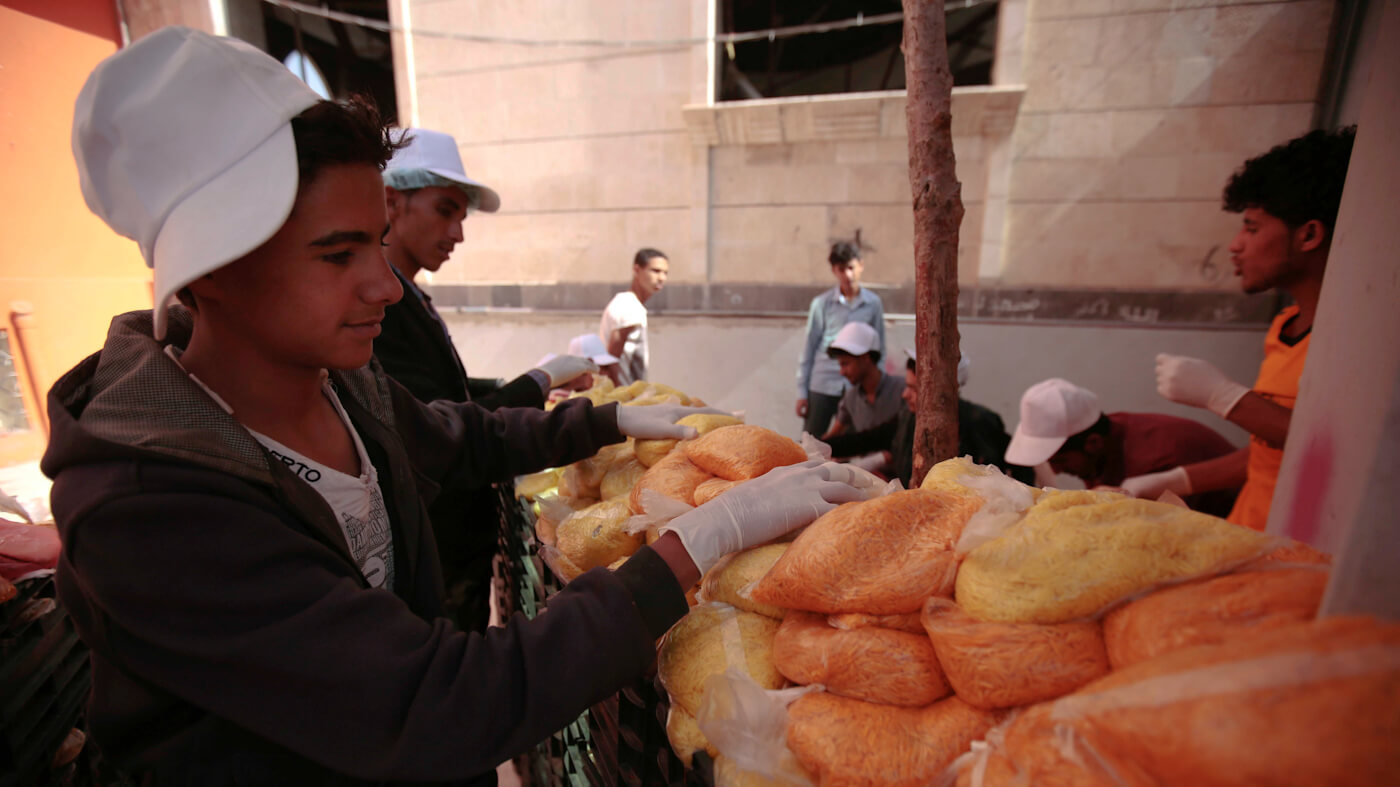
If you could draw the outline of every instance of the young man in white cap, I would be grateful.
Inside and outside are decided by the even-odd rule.
[[[496,390],[495,382],[469,378],[451,340],[449,331],[427,295],[413,281],[419,271],[437,272],[463,237],[463,223],[472,212],[496,212],[501,200],[495,191],[465,174],[455,140],[448,134],[426,129],[407,129],[405,146],[397,150],[385,169],[384,178],[390,228],[384,239],[386,256],[404,288],[405,298],[387,308],[380,335],[375,342],[375,354],[387,373],[425,402],[441,398],[459,402],[471,400],[491,410],[504,406],[542,407],[546,392],[594,369],[590,362],[574,356],[557,356]]]
[[[142,784],[352,784],[413,782],[492,783],[495,768],[642,674],[655,656],[655,640],[687,610],[683,591],[724,554],[772,539],[857,495],[843,467],[786,467],[726,495],[727,506],[703,506],[674,520],[660,539],[615,571],[588,571],[550,601],[549,614],[479,635],[460,632],[441,616],[441,578],[423,501],[440,487],[563,464],[625,437],[692,437],[673,421],[692,407],[593,408],[586,400],[561,404],[551,412],[419,401],[369,364],[384,308],[402,293],[378,245],[387,227],[380,170],[394,148],[371,106],[323,102],[280,64],[249,45],[182,28],[164,28],[99,63],[76,102],[73,145],[85,201],[116,231],[136,240],[155,273],[156,309],[115,317],[105,346],[61,378],[48,395],[52,434],[43,462],[64,547],[56,573],[59,597],[91,651],[90,731],[107,758]]]
[[[869,430],[843,433],[828,439],[834,457],[841,458],[882,452],[884,461],[882,467],[867,468],[891,478],[898,478],[907,486],[911,483],[915,417],[918,404],[918,388],[915,351],[905,349],[907,358],[902,395],[904,406],[896,417]],[[1029,484],[1035,479],[1032,469],[1008,464],[1005,460],[1005,451],[1010,439],[1000,416],[990,409],[967,400],[960,395],[958,401],[959,439],[958,456],[969,456],[977,464],[994,465],[1018,480]],[[958,365],[957,378],[960,390],[967,382],[971,365],[967,354],[962,354]]]
[[[803,419],[804,430],[815,436],[827,433],[846,387],[838,367],[826,351],[839,330],[849,322],[862,322],[875,329],[879,336],[878,350],[884,352],[885,332],[882,301],[876,293],[860,285],[863,269],[859,246],[854,243],[842,240],[831,247],[828,261],[837,286],[813,298],[810,305],[803,348],[798,364],[796,414]]]
[[[1237,450],[1224,437],[1196,421],[1167,415],[1135,413],[1104,414],[1096,394],[1061,378],[1050,378],[1027,389],[1021,400],[1019,423],[1005,454],[1008,463],[1032,468],[1046,462],[1054,472],[1078,476],[1088,488],[1113,487],[1131,494],[1155,499],[1163,491],[1155,489],[1155,475],[1185,463],[1200,462],[1227,455]],[[1233,490],[1218,490],[1212,493],[1185,496],[1188,506],[1223,518],[1233,503]]]
[[[647,335],[648,312],[645,304],[663,289],[669,275],[669,260],[665,254],[653,248],[642,248],[634,255],[632,281],[628,290],[616,294],[606,306],[600,321],[599,334],[607,353],[619,359],[619,383],[624,385],[646,379],[649,362],[649,345]]]
[[[496,192],[465,174],[455,140],[448,134],[426,129],[407,129],[401,137],[407,144],[395,151],[383,174],[390,227],[384,238],[384,252],[405,295],[385,308],[380,334],[374,341],[375,356],[385,371],[423,403],[441,399],[456,402],[472,401],[490,411],[503,407],[543,407],[549,391],[595,369],[591,361],[573,356],[557,356],[502,386],[495,381],[469,378],[448,330],[429,297],[413,280],[420,271],[437,272],[463,237],[463,223],[471,211],[496,212],[501,204]],[[458,487],[442,491],[430,504],[429,512],[443,567],[447,614],[463,629],[483,631],[489,622],[489,592],[498,534],[491,524],[498,518],[497,495],[493,490]]]
[[[848,322],[837,334],[827,349],[827,354],[837,362],[840,373],[849,385],[839,402],[835,419],[824,435],[824,439],[845,433],[869,430],[897,416],[900,409],[905,385],[903,376],[887,375],[880,366],[881,352],[881,338],[874,328],[864,322]]]

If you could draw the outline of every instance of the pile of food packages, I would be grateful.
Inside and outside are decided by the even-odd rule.
[[[933,466],[919,488],[871,487],[870,499],[837,507],[785,541],[751,549],[722,560],[690,594],[693,609],[660,642],[658,669],[671,700],[667,729],[674,751],[687,763],[701,750],[714,758],[716,783],[816,785],[1374,785],[1400,782],[1400,625],[1364,617],[1316,617],[1332,563],[1329,555],[1166,502],[1132,499],[1115,493],[1031,488],[963,458]],[[522,479],[517,491],[537,501],[538,535],[552,565],[565,580],[594,567],[616,567],[671,518],[775,467],[806,460],[810,451],[782,435],[724,415],[687,420],[701,435],[692,441],[628,441],[570,467]],[[656,397],[682,398],[675,390],[646,386],[589,396]]]

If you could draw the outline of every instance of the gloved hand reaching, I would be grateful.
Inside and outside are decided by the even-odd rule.
[[[595,362],[588,358],[569,355],[556,356],[541,364],[538,368],[548,376],[551,389],[560,387],[584,374],[598,372],[599,368]]]
[[[758,478],[739,485],[709,502],[676,518],[661,528],[661,533],[674,530],[702,575],[725,555],[765,543],[807,524],[841,504],[864,499],[861,491],[851,484],[857,472],[840,464],[810,460],[804,463],[777,468]]]
[[[698,432],[695,428],[675,424],[677,420],[693,414],[711,414],[730,415],[727,411],[706,407],[690,407],[678,405],[659,404],[640,406],[618,406],[617,411],[617,421],[619,430],[625,435],[639,439],[691,439],[697,436]]]
[[[1168,491],[1183,497],[1192,494],[1192,484],[1184,467],[1178,466],[1170,470],[1131,477],[1124,480],[1120,486],[1123,491],[1135,497],[1155,500]]]
[[[1224,419],[1245,394],[1249,393],[1251,389],[1228,378],[1215,366],[1204,360],[1162,353],[1156,359],[1157,391],[1166,399],[1183,404],[1207,409]]]

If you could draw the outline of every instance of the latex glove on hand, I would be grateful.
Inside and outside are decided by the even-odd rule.
[[[726,555],[766,543],[808,524],[842,503],[863,500],[862,492],[851,484],[856,478],[856,470],[835,463],[810,460],[804,463],[777,468],[760,477],[737,486],[704,505],[683,514],[661,528],[661,532],[674,531],[702,575]]]
[[[640,406],[618,406],[617,411],[617,421],[619,430],[625,435],[639,439],[691,439],[698,436],[698,431],[693,427],[675,424],[677,420],[693,414],[711,414],[730,415],[725,411],[708,407],[691,407],[676,405],[659,404]]]
[[[1215,366],[1204,360],[1162,353],[1156,357],[1156,369],[1157,389],[1159,394],[1170,401],[1206,409],[1224,418],[1251,389],[1228,378]]]
[[[551,389],[561,387],[579,377],[583,375],[599,372],[599,366],[589,358],[569,355],[554,356],[537,368],[548,376]]]
[[[1179,466],[1170,470],[1131,477],[1124,480],[1120,485],[1122,490],[1133,497],[1155,500],[1168,491],[1182,497],[1192,494],[1192,484],[1184,467]]]

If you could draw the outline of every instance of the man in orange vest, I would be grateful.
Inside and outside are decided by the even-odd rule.
[[[1242,225],[1229,248],[1234,269],[1246,294],[1281,289],[1294,301],[1273,320],[1265,339],[1265,358],[1252,388],[1229,379],[1217,367],[1199,359],[1163,354],[1156,358],[1157,391],[1168,400],[1208,409],[1245,429],[1252,436],[1248,447],[1217,459],[1181,466],[1137,480],[1134,487],[1145,489],[1153,497],[1168,489],[1182,495],[1243,486],[1228,520],[1261,531],[1266,525],[1315,315],[1355,133],[1354,127],[1335,132],[1313,131],[1246,162],[1229,180],[1223,194],[1224,209],[1242,215]]]

